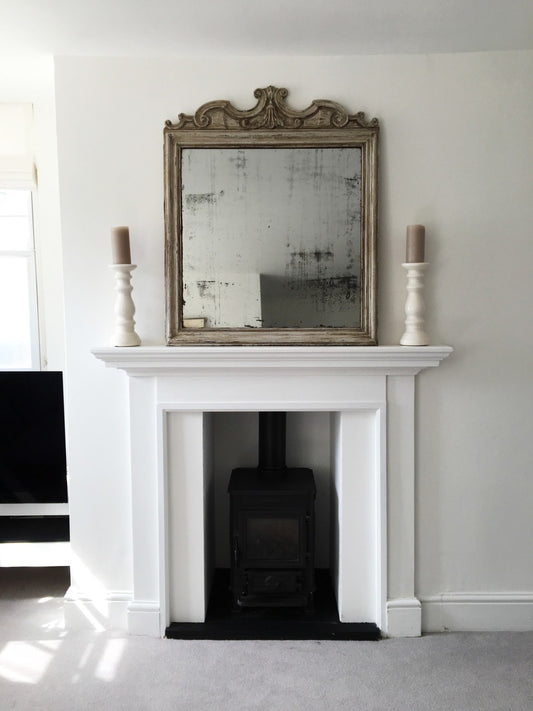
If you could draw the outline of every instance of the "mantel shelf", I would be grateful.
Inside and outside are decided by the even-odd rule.
[[[362,374],[415,374],[424,369],[437,366],[452,353],[453,349],[448,346],[407,347],[403,346],[348,346],[336,347],[295,346],[259,346],[249,347],[211,346],[207,347],[195,346],[174,347],[162,346],[142,346],[138,347],[102,347],[92,349],[93,355],[109,367],[123,370],[132,376],[147,376],[166,375],[186,370],[207,370],[216,371],[232,369],[248,370],[311,369],[323,372],[343,370],[356,371]]]

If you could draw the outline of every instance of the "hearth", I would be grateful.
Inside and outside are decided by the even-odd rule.
[[[239,468],[232,471],[228,489],[230,500],[231,587],[234,609],[258,607],[297,607],[312,608],[315,589],[314,556],[315,544],[314,538],[315,524],[314,504],[316,489],[312,470],[307,468],[288,468],[285,462],[286,412],[260,412],[259,417],[259,462],[257,468]]]

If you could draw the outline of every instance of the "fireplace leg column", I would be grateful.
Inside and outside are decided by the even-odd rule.
[[[388,573],[387,632],[389,636],[408,637],[421,635],[421,605],[415,594],[415,393],[415,376],[387,376],[388,438]]]
[[[130,412],[132,525],[133,549],[133,595],[127,609],[128,632],[135,635],[160,636],[160,594],[159,590],[160,570],[159,548],[158,459],[158,445],[157,438],[158,426],[155,399],[156,386],[154,378],[129,378]]]
[[[199,412],[174,413],[167,414],[167,485],[169,505],[167,528],[167,568],[168,614],[170,622],[204,622],[212,573],[214,569],[213,550],[207,525],[210,520],[210,509],[213,492],[213,486],[210,439],[210,415]]]
[[[384,475],[383,444],[384,430],[381,407],[331,413],[331,426],[332,488],[331,492],[332,516],[334,523],[331,567],[341,622],[372,621],[383,627],[382,613],[385,597],[384,580],[380,562],[384,556],[381,535],[385,513],[382,504],[380,492]],[[364,587],[360,585],[361,578],[368,582]],[[358,467],[353,466],[354,461],[358,461]]]

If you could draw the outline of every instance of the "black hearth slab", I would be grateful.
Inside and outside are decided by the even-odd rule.
[[[205,623],[190,623],[172,622],[166,630],[166,637],[173,639],[252,640],[330,640],[347,641],[351,640],[374,641],[381,639],[380,629],[373,623],[340,623],[333,591],[328,570],[316,570],[317,587],[314,609],[310,611],[293,608],[253,608],[236,611],[232,609],[229,587],[229,570],[221,569],[216,571],[212,593]]]
[[[316,622],[311,621],[307,623],[281,622],[276,623],[256,621],[245,626],[233,624],[230,619],[224,622],[210,623],[171,623],[166,630],[166,637],[170,639],[195,640],[275,640],[286,641],[291,640],[376,641],[381,638],[380,631],[374,623],[338,623]]]

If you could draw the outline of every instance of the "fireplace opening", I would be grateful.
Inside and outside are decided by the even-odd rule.
[[[278,419],[266,417],[262,427],[259,423],[263,416],[256,412],[226,412],[202,413],[203,441],[206,611],[204,621],[182,619],[172,611],[184,609],[181,596],[189,594],[183,583],[182,568],[170,566],[170,622],[166,630],[166,637],[184,639],[378,639],[381,633],[373,622],[340,622],[337,604],[338,584],[339,499],[334,475],[338,425],[337,413],[325,412],[291,412]],[[299,502],[295,508],[278,489],[275,514],[267,496],[258,508],[247,508],[232,521],[229,489],[240,490],[239,496],[249,496],[246,486],[255,492],[287,482],[288,469],[306,472],[295,485]],[[174,535],[172,525],[191,515],[186,502],[187,490],[181,489],[181,495],[173,494],[174,482],[180,479],[171,477],[169,495],[173,503],[169,544],[171,561],[185,540],[179,535],[179,522]],[[179,473],[177,462],[193,434],[177,426],[171,430],[172,436],[170,454]],[[238,566],[232,571],[235,526],[249,544],[245,558],[237,552]],[[311,528],[306,520],[308,506],[315,508]],[[301,565],[308,554],[315,566]],[[307,550],[307,541],[311,541],[312,549]],[[285,508],[279,509],[280,498]]]
[[[286,412],[260,412],[259,417],[259,459],[257,468],[234,468],[229,481],[230,511],[231,587],[233,607],[236,611],[246,607],[302,607],[312,610],[315,588],[314,559],[315,539],[315,522],[314,505],[316,490],[312,469],[287,467],[285,458],[286,444]]]

